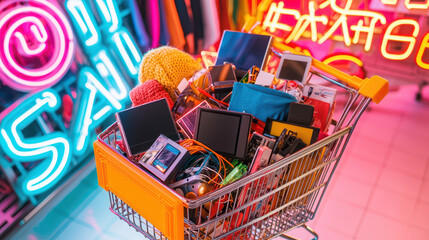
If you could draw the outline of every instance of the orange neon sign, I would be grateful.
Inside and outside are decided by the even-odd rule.
[[[385,5],[396,5],[398,0],[381,0],[381,3]]]
[[[420,27],[416,21],[411,19],[401,19],[396,21],[389,25],[384,36],[381,47],[381,52],[384,57],[389,59],[396,60],[403,60],[409,57],[411,53],[414,48],[416,42],[416,38],[419,32]],[[404,53],[399,54],[387,53],[387,45],[389,41],[393,41],[409,43],[407,48]],[[400,25],[413,25],[414,29],[411,36],[406,36],[396,35],[392,34],[393,30]]]
[[[305,14],[300,17],[296,26],[293,30],[292,32],[286,40],[288,42],[289,42],[293,39],[295,41],[299,39],[307,28],[310,26],[311,32],[311,38],[314,43],[317,39],[317,30],[316,23],[319,22],[323,23],[325,26],[328,22],[328,18],[325,16],[315,16],[315,4],[312,0],[309,3],[309,14]]]
[[[357,76],[361,78],[365,78],[365,71],[363,67],[363,63],[361,59],[356,56],[353,55],[348,53],[335,53],[335,54],[325,57],[322,62],[328,65],[334,64],[334,66],[336,66],[335,64],[340,64],[349,63],[347,62],[354,63],[357,67],[358,65],[358,71],[355,72],[350,75],[352,75]],[[351,71],[351,68],[347,69]]]
[[[405,2],[404,3],[407,8],[411,10],[412,9],[428,9],[429,7],[429,0],[427,0],[423,3],[417,3],[414,1],[409,0],[405,0]]]
[[[347,54],[338,54],[331,56],[322,61],[324,62],[322,63],[329,64],[336,61],[343,61],[343,60],[352,62],[356,64],[357,66],[362,67],[363,65],[363,64],[362,60],[357,57]]]
[[[405,0],[404,3],[405,7],[410,10],[415,9],[428,9],[429,7],[429,0],[427,0],[423,3],[419,1],[411,0]],[[398,0],[381,0],[381,3],[385,5],[395,6],[398,2]]]
[[[317,40],[318,34],[316,24],[319,23],[327,27],[328,21],[327,16],[315,16],[315,1],[308,1],[309,14],[303,14],[302,16],[298,10],[284,8],[284,2],[272,3],[269,9],[263,24],[263,28],[273,32],[278,29],[291,32],[285,40],[286,44],[292,41],[297,41],[302,35],[306,29],[310,26],[310,34],[312,41],[317,42],[321,44],[331,37],[335,31],[339,28],[342,30],[344,43],[348,46],[350,46],[352,42],[350,35],[349,29],[354,32],[353,44],[358,43],[361,33],[367,33],[367,38],[365,42],[365,51],[370,51],[372,41],[377,21],[384,25],[386,22],[386,18],[381,14],[364,10],[352,10],[351,8],[353,0],[347,0],[344,8],[342,8],[337,5],[335,0],[327,0],[319,5],[319,9],[323,9],[329,6],[336,13],[340,15],[332,26]],[[281,15],[289,15],[294,17],[297,21],[295,27],[292,27],[286,24],[278,23]],[[348,26],[348,17],[355,17],[370,18],[369,24],[364,26],[364,22],[362,19],[355,25]]]
[[[423,62],[423,56],[425,52],[425,50],[429,48],[429,33],[427,33],[423,39],[422,42],[421,46],[417,54],[416,61],[417,65],[425,69],[429,69],[429,62]]]
[[[277,3],[273,2],[269,7],[266,15],[262,22],[262,29],[273,33],[279,30],[289,33],[283,40],[286,44],[304,38],[309,38],[314,42],[321,44],[330,39],[336,41],[342,41],[347,46],[362,44],[364,51],[370,51],[373,43],[374,34],[379,34],[381,27],[387,26],[385,33],[382,37],[381,54],[386,58],[392,60],[402,60],[408,58],[411,54],[416,45],[416,39],[420,31],[419,23],[412,19],[398,19],[388,24],[385,16],[380,13],[368,10],[362,10],[352,9],[353,4],[353,0],[345,0],[343,6],[337,5],[337,0],[326,0],[317,5],[315,1],[308,1],[308,14],[305,14],[295,9],[288,9],[283,1]],[[407,48],[404,52],[398,53],[387,52],[389,42],[403,42],[408,44]],[[409,8],[416,8],[423,9],[429,7],[429,0],[425,0],[425,4],[410,0],[405,0],[405,5]],[[406,25],[415,27],[410,35],[399,35],[394,33],[395,29]],[[328,16],[321,14],[317,10],[330,10],[334,13],[329,15],[336,17],[330,20]],[[427,41],[423,41],[419,47],[419,53],[424,52],[427,47]],[[285,18],[297,21],[294,25],[289,25],[280,21]],[[397,4],[397,0],[382,0],[383,4],[390,5]],[[420,67],[429,69],[426,63],[421,62]],[[333,35],[340,30],[342,35]],[[323,27],[323,31],[319,30]]]

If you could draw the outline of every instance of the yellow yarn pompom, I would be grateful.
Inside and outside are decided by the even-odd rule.
[[[139,81],[143,83],[148,80],[155,79],[162,85],[169,94],[173,101],[177,99],[174,92],[180,82],[184,78],[189,79],[197,71],[201,70],[202,66],[190,55],[176,48],[167,46],[163,46],[152,50],[146,53],[141,62],[139,76]]]

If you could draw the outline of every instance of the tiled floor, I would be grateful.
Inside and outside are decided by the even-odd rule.
[[[379,105],[371,105],[371,110],[364,114],[341,161],[315,218],[308,225],[317,231],[321,239],[336,240],[368,240],[377,239],[401,240],[405,239],[420,240],[429,240],[429,88],[425,89],[423,102],[416,102],[413,97],[417,87],[409,86],[393,92]],[[145,239],[142,235],[136,232],[125,223],[117,219],[108,209],[108,195],[97,184],[95,170],[57,206],[45,208],[10,238],[19,240],[56,239]],[[290,234],[305,239],[311,239],[308,234],[298,229]]]

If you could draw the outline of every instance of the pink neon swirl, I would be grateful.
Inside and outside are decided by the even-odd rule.
[[[46,1],[35,0],[31,2],[31,7],[25,0],[23,6],[13,4],[21,1],[19,0],[11,0],[0,5],[0,10],[8,9],[0,16],[0,34],[6,33],[2,44],[2,51],[0,51],[0,72],[5,76],[3,79],[7,85],[21,91],[34,90],[46,87],[54,84],[62,78],[70,66],[74,55],[74,39],[71,27],[67,19],[58,7]],[[17,41],[22,49],[24,55],[36,56],[42,54],[44,49],[48,47],[53,50],[49,60],[44,66],[34,69],[25,68],[16,62],[16,55],[12,55],[13,40]],[[35,37],[40,44],[38,47],[30,49],[24,43],[25,39],[22,31],[16,30],[25,24],[30,24],[31,37]],[[46,35],[46,29],[41,28],[38,18],[43,19],[46,27],[50,29],[50,34]],[[52,46],[42,45],[47,43],[49,37]],[[17,7],[7,9],[7,5]]]

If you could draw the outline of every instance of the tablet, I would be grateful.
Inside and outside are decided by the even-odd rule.
[[[195,125],[195,130],[194,139],[204,144],[213,150],[218,153],[237,158],[242,159],[246,156],[248,139],[250,131],[252,119],[252,115],[244,113],[230,111],[226,110],[203,108],[198,108],[196,124]]]
[[[247,71],[252,67],[255,66],[259,67],[260,69],[264,69],[271,45],[272,37],[268,35],[263,35],[232,31],[224,31],[219,48],[218,53],[217,59],[215,65],[222,65],[226,63],[231,63],[235,65],[236,69]]]
[[[127,154],[130,157],[144,152],[149,149],[158,137],[162,134],[174,141],[178,141],[180,138],[167,102],[165,98],[151,102],[116,113],[116,117],[122,138],[123,139]]]

